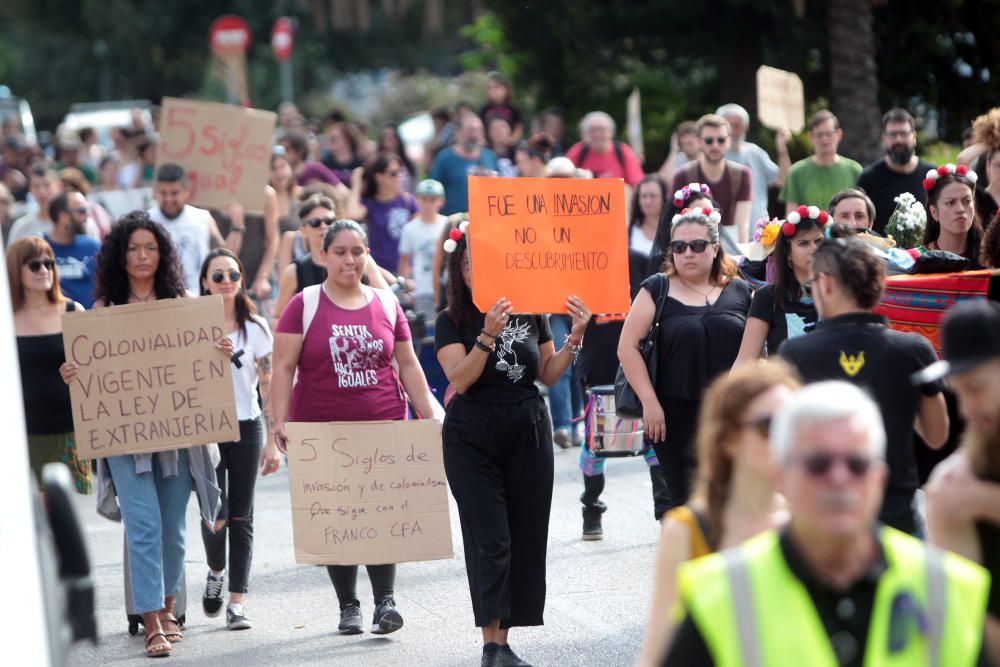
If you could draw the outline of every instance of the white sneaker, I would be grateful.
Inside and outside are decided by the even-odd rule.
[[[229,630],[242,630],[249,629],[253,626],[245,614],[244,606],[240,603],[230,603],[226,609],[226,614],[227,626]]]

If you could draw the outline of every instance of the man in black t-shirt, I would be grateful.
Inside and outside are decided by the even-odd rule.
[[[913,118],[905,109],[897,108],[889,111],[882,117],[882,136],[887,155],[864,169],[856,184],[874,201],[876,212],[874,230],[883,236],[887,222],[896,206],[894,199],[904,192],[909,192],[919,201],[924,202],[927,196],[921,184],[928,170],[935,169],[934,165],[919,159],[915,154],[916,138]]]
[[[884,262],[875,256],[865,243],[855,239],[836,239],[823,242],[816,251],[813,262],[812,292],[821,320],[811,335],[787,340],[780,348],[779,355],[795,365],[806,382],[834,379],[845,380],[866,389],[881,408],[887,436],[886,460],[889,468],[889,480],[879,519],[886,524],[912,534],[921,535],[923,531],[912,502],[919,483],[914,450],[914,428],[933,449],[943,446],[948,434],[948,420],[946,406],[939,383],[928,384],[919,389],[910,384],[910,376],[937,361],[936,353],[927,340],[917,334],[897,332],[889,328],[885,318],[871,312],[881,298],[885,276]]]

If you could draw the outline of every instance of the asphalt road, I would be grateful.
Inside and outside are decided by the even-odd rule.
[[[258,482],[255,512],[255,549],[251,585],[245,606],[254,628],[240,632],[227,631],[223,616],[207,619],[200,609],[206,569],[194,500],[189,505],[186,568],[189,600],[184,640],[176,645],[168,664],[254,665],[273,664],[479,666],[482,637],[473,622],[457,512],[451,501],[454,558],[447,560],[402,564],[397,571],[396,600],[406,625],[397,633],[380,638],[366,633],[347,638],[336,633],[339,614],[335,595],[324,568],[294,563],[287,473],[283,470]],[[649,597],[658,524],[653,520],[649,478],[642,458],[609,461],[605,500],[610,508],[604,516],[605,540],[597,542],[582,542],[579,496],[583,488],[577,464],[578,449],[555,452],[555,484],[548,550],[547,600],[544,627],[513,629],[510,638],[511,646],[532,665],[610,666],[631,664],[641,641]],[[143,636],[132,637],[127,634],[122,582],[122,533],[120,525],[96,516],[93,496],[76,498],[88,537],[97,592],[100,645],[78,644],[71,653],[70,665],[150,664],[143,654]],[[366,626],[373,611],[367,575],[359,574],[359,592]]]

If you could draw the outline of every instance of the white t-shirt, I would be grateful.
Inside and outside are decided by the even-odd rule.
[[[653,241],[647,238],[645,234],[639,226],[632,226],[630,232],[629,245],[630,249],[636,250],[644,254],[649,255],[653,246]]]
[[[243,349],[244,353],[239,359],[241,367],[232,364],[232,373],[238,420],[243,421],[257,418],[261,413],[256,394],[258,379],[256,361],[272,353],[273,341],[269,327],[263,318],[253,315],[246,323],[246,334],[239,330],[228,335],[233,344],[235,354]]]
[[[435,222],[428,224],[416,217],[403,226],[399,244],[399,254],[410,256],[413,280],[415,284],[415,295],[434,295],[432,265],[436,247],[447,221],[445,216],[439,215]]]
[[[156,205],[147,212],[152,220],[164,226],[179,251],[187,289],[193,294],[200,294],[199,275],[202,263],[210,251],[212,218],[207,210],[186,205],[175,219],[167,219]]]

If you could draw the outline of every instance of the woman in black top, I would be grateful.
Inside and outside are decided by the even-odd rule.
[[[737,270],[734,262],[726,255],[719,241],[719,213],[706,207],[697,209],[686,209],[672,218],[671,243],[665,249],[665,270],[647,279],[632,305],[619,340],[618,355],[628,381],[642,402],[645,436],[652,444],[665,473],[672,506],[682,505],[688,500],[692,473],[696,464],[694,437],[702,393],[714,377],[729,370],[738,352],[751,300],[751,291],[747,283],[734,278]],[[653,385],[638,346],[655,323],[658,329],[657,383]],[[665,288],[666,292],[660,319],[654,323],[655,302]]]
[[[7,270],[17,343],[30,463],[35,476],[40,482],[42,466],[47,463],[60,461],[68,465],[73,475],[77,493],[88,494],[92,488],[89,462],[77,459],[71,405],[68,386],[61,379],[59,368],[65,362],[61,313],[84,309],[81,305],[65,297],[60,290],[58,272],[51,246],[41,237],[26,237],[11,244],[6,253]]]
[[[328,197],[317,194],[309,197],[299,205],[298,215],[301,223],[300,232],[307,241],[310,252],[295,259],[282,270],[279,283],[279,292],[274,309],[274,318],[277,320],[292,297],[306,287],[322,283],[326,278],[326,271],[323,261],[322,241],[327,228],[336,221],[334,201]]]
[[[828,213],[814,208],[804,216],[799,212],[790,213],[788,220],[769,223],[764,229],[763,241],[774,235],[773,253],[769,260],[775,276],[773,282],[759,289],[754,296],[739,352],[734,366],[753,363],[766,352],[767,356],[777,355],[779,346],[787,339],[803,335],[813,329],[818,318],[814,302],[806,287],[812,275],[812,262],[815,251],[824,238],[824,230],[830,219]]]
[[[545,598],[545,557],[553,481],[553,454],[550,423],[545,405],[535,385],[536,378],[551,387],[570,365],[581,346],[590,312],[581,300],[571,295],[565,302],[573,323],[569,335],[556,353],[546,316],[512,314],[512,304],[502,297],[484,314],[472,302],[470,285],[472,278],[465,236],[457,227],[450,240],[448,306],[436,321],[437,357],[457,394],[448,407],[442,433],[445,471],[459,510],[475,624],[483,629],[483,666],[522,664],[506,644],[509,627],[542,624]]]

